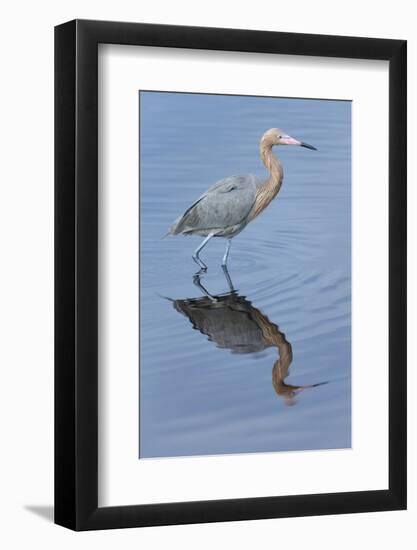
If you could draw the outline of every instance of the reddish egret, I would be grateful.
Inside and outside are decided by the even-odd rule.
[[[270,175],[266,181],[260,181],[252,174],[241,176],[230,176],[218,182],[210,188],[199,198],[178,218],[170,229],[168,235],[198,235],[206,237],[194,252],[192,257],[202,271],[206,271],[207,267],[200,257],[200,252],[212,237],[222,237],[227,239],[226,249],[223,257],[222,266],[227,273],[227,262],[231,245],[231,239],[243,230],[245,226],[262,212],[277,195],[281,187],[283,179],[283,169],[281,163],[272,153],[272,147],[279,145],[297,145],[316,151],[315,147],[291,137],[280,129],[274,128],[265,132],[260,141],[260,156]]]

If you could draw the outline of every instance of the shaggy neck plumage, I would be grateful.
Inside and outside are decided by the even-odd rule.
[[[260,145],[260,155],[263,163],[270,173],[269,177],[263,184],[258,187],[254,207],[250,217],[252,219],[261,213],[275,197],[278,193],[281,187],[283,179],[283,169],[281,164],[277,158],[272,154],[272,145],[262,138]]]
[[[270,172],[270,176],[263,185],[265,187],[275,192],[274,196],[278,193],[282,184],[283,176],[283,169],[281,164],[279,160],[273,155],[272,150],[272,145],[268,143],[261,139],[260,148],[260,155],[263,163],[269,172]]]

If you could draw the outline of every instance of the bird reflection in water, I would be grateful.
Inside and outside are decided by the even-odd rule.
[[[230,292],[218,295],[211,295],[202,284],[200,274],[195,275],[193,281],[204,295],[198,298],[170,300],[173,304],[174,309],[188,318],[194,328],[202,333],[219,348],[228,349],[235,354],[251,354],[261,352],[268,348],[275,347],[278,352],[278,358],[275,362],[272,371],[272,385],[277,395],[284,398],[287,405],[292,405],[296,403],[295,398],[299,393],[308,388],[312,388],[328,383],[324,382],[308,385],[292,385],[285,383],[293,359],[292,346],[287,340],[284,333],[245,297],[238,294],[234,289],[228,271],[226,275],[229,284]]]

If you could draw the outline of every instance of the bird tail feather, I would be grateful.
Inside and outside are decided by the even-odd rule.
[[[173,236],[178,234],[182,232],[183,228],[183,222],[185,215],[181,215],[183,216],[178,217],[170,228],[168,232],[162,237],[162,239],[168,236]]]
[[[164,239],[169,236],[172,236],[172,232],[170,229],[168,232],[164,234],[161,238],[161,240]]]
[[[169,236],[173,236],[177,234],[178,234],[179,225],[182,219],[182,216],[178,218],[170,228],[167,233],[162,236],[161,239],[163,239]]]

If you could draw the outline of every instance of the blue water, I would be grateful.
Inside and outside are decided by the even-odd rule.
[[[174,93],[140,92],[140,458],[340,448],[351,447],[351,103],[340,101],[245,97]],[[233,240],[228,268],[236,293],[231,294],[220,266],[225,240],[213,238],[201,254],[210,269],[200,280],[192,281],[197,268],[190,256],[202,238],[178,236],[161,239],[175,219],[212,184],[228,175],[253,173],[262,178],[268,177],[258,153],[259,139],[266,129],[277,126],[296,138],[318,147],[318,152],[294,146],[273,148],[284,165],[284,184],[277,198]]]

